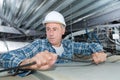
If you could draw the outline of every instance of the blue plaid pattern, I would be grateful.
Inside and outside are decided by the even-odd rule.
[[[52,52],[56,54],[56,52],[54,48],[52,46],[48,41],[47,39],[38,39],[32,42],[32,43],[27,45],[24,47],[14,50],[8,52],[0,55],[0,63],[2,66],[2,67],[6,68],[18,66],[22,61],[28,58],[30,58],[34,56],[38,53],[42,51],[47,50],[50,52]],[[95,52],[103,51],[103,47],[100,45],[96,43],[83,43],[75,42],[68,40],[62,40],[63,48],[64,46],[64,51],[62,55],[61,56],[69,58],[72,58],[73,53],[78,54],[89,55]],[[67,63],[71,61],[65,60],[57,60],[56,63]],[[24,76],[28,74],[29,73],[31,72],[29,71],[22,71],[24,72],[18,75],[23,76]],[[12,71],[13,74],[16,71]]]

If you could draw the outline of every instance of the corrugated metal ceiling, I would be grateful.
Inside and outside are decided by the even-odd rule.
[[[17,29],[24,29],[24,33],[27,30],[43,31],[45,27],[42,25],[42,21],[44,17],[49,11],[54,10],[61,12],[64,15],[67,25],[68,32],[70,30],[71,24],[73,28],[74,25],[75,26],[74,30],[80,29],[79,28],[79,27],[77,23],[83,20],[88,20],[88,23],[92,25],[100,24],[105,22],[104,19],[105,17],[99,19],[100,16],[103,16],[110,13],[115,11],[120,10],[120,1],[118,0],[0,0],[0,12],[1,22],[0,20],[1,25],[3,25],[13,27]],[[117,16],[116,17],[111,19],[113,21],[117,19],[118,21],[120,18],[116,18]],[[106,19],[106,23],[109,22],[109,18],[107,21]],[[80,27],[83,28],[84,26]],[[92,21],[93,19],[93,23]],[[76,23],[77,25],[75,25]],[[96,19],[98,20],[95,20]]]

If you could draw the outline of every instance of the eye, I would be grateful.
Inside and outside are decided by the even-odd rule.
[[[54,31],[57,31],[57,28],[53,28]]]
[[[46,27],[46,31],[49,31],[51,29],[47,28]]]

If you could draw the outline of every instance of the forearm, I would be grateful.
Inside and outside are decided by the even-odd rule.
[[[96,52],[98,52],[103,51],[103,47],[97,43],[83,43],[75,42],[74,45],[74,53],[76,53],[84,55],[90,55]]]
[[[105,51],[103,50],[103,46],[99,45],[101,44],[95,43],[90,43],[89,48],[91,49],[92,53],[101,52]]]
[[[23,59],[24,61],[24,57],[16,57],[15,55],[11,55],[11,54],[6,53],[1,55],[0,56],[0,62],[2,65],[2,67],[6,68],[15,67],[19,65],[22,61]]]
[[[2,65],[2,67],[7,68],[15,67],[18,66],[25,60],[32,57],[39,52],[38,48],[39,50],[39,41],[37,40],[35,41],[31,44],[25,46],[25,47],[10,51],[6,53],[1,54],[0,57],[0,62]],[[16,70],[12,70],[11,73],[14,74]],[[26,71],[22,71],[26,73],[28,72]],[[20,74],[23,76],[25,75]]]
[[[7,53],[0,55],[0,62],[2,65],[1,66],[6,69],[8,68],[16,67],[19,66],[21,62],[25,59],[18,57],[13,56],[11,57],[11,55],[10,54],[6,54]],[[18,74],[19,76],[25,76],[28,75],[31,71],[23,71],[23,70],[13,69],[13,70],[11,70],[9,72],[11,75]],[[19,72],[20,72],[20,73]],[[18,73],[19,73],[19,74]]]

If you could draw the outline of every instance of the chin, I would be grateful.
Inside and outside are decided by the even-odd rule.
[[[55,41],[50,40],[50,42],[51,44],[55,44]]]

